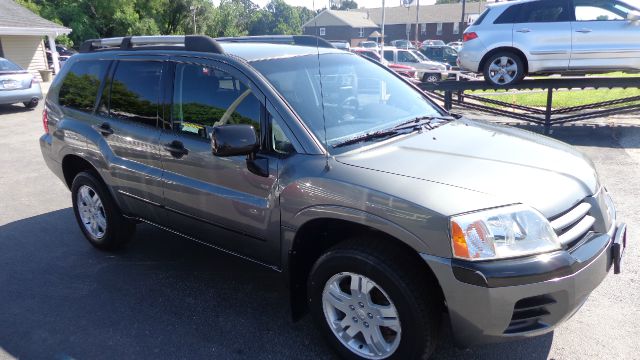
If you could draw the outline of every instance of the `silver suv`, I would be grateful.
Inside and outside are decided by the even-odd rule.
[[[201,36],[178,37],[138,37],[87,41],[55,79],[47,96],[40,144],[46,164],[70,188],[74,214],[81,230],[92,245],[105,251],[121,247],[133,236],[137,223],[144,222],[277,271],[288,285],[294,318],[310,312],[325,338],[347,359],[426,359],[436,347],[442,318],[451,323],[453,337],[462,345],[523,338],[550,332],[579,308],[610,271],[619,272],[627,227],[617,221],[614,204],[589,160],[568,145],[519,129],[451,117],[409,81],[382,65],[338,49],[314,37],[286,37],[213,39]]]
[[[589,73],[619,70],[635,71],[640,70],[640,12],[633,6],[619,0],[525,0],[521,1],[491,4],[479,18],[464,33],[464,44],[459,53],[459,62],[461,67],[471,71],[483,73],[486,81],[498,86],[510,85],[521,80],[525,75],[535,73]]]

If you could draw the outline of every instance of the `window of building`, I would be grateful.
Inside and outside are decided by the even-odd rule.
[[[323,27],[322,26],[319,30],[320,37],[321,36],[325,36],[326,34],[326,29]]]
[[[157,123],[158,105],[160,97],[160,84],[163,65],[161,62],[142,61],[120,61],[117,66],[116,71],[114,75],[109,94],[109,116],[142,124],[155,127]]]
[[[72,65],[63,82],[59,94],[59,101],[60,105],[79,110],[88,112],[92,112],[94,108],[99,88],[108,67],[110,61],[80,61]]]
[[[427,25],[426,23],[422,23],[421,26],[421,34],[424,35],[426,34],[426,25]]]
[[[454,22],[453,25],[453,34],[457,35],[458,34],[460,33],[460,23],[458,22]]]
[[[436,35],[442,35],[443,33],[443,23],[437,23],[437,26]]]
[[[176,68],[172,114],[173,128],[180,133],[209,139],[213,127],[228,124],[250,124],[259,132],[261,104],[251,89],[225,72],[209,67],[192,64],[178,64]]]
[[[362,38],[364,37],[364,29],[361,27],[359,30],[359,37]]]

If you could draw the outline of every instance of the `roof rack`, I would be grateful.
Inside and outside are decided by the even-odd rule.
[[[241,42],[260,43],[283,44],[318,47],[329,48],[336,48],[330,43],[322,38],[311,35],[266,35],[264,36],[253,36],[231,37],[216,38],[215,40],[219,42]]]
[[[174,47],[188,51],[224,54],[224,51],[217,41],[207,36],[201,35],[167,35],[165,36],[139,36],[119,37],[87,40],[83,42],[80,48],[80,53],[109,50],[140,50],[149,49],[149,46],[158,47],[164,47],[168,49]]]

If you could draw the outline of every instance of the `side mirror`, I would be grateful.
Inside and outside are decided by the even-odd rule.
[[[627,15],[627,20],[632,21],[640,21],[640,12],[638,11],[630,11]]]
[[[240,124],[238,125],[227,125],[215,126],[212,131],[211,140],[212,151],[215,156],[223,157],[243,155],[253,156],[259,147],[259,141],[252,125]]]

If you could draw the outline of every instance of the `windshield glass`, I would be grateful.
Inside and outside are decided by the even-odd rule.
[[[416,57],[421,61],[431,61],[425,55],[418,51],[412,51],[412,54]]]
[[[12,62],[6,59],[2,58],[0,58],[0,71],[19,71],[23,70],[19,66]]]
[[[251,64],[267,78],[317,137],[328,148],[347,139],[370,132],[389,128],[415,118],[429,116],[441,116],[438,110],[417,90],[400,79],[389,70],[352,54],[329,54],[313,55],[255,61]]]

